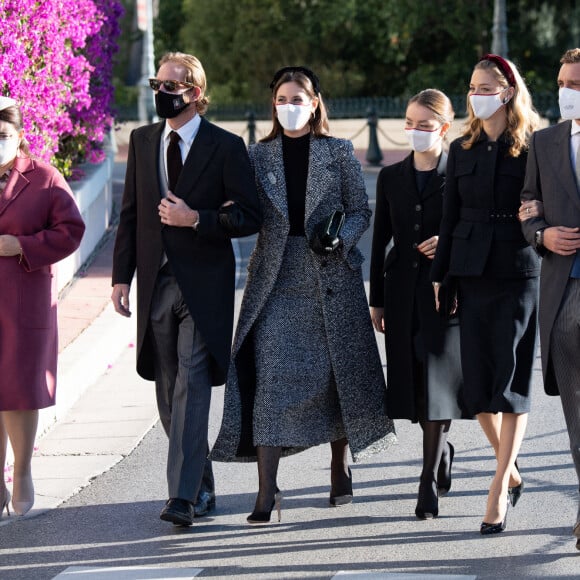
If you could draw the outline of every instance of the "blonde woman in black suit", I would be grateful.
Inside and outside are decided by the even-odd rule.
[[[436,312],[429,274],[438,239],[442,208],[447,156],[442,142],[454,118],[453,106],[445,94],[435,89],[426,89],[410,99],[406,110],[405,131],[413,151],[401,162],[382,169],[378,176],[372,250],[370,296],[371,316],[375,330],[385,334],[387,362],[387,406],[391,417],[419,422],[423,431],[423,465],[415,514],[420,519],[436,518],[439,511],[438,498],[449,491],[454,448],[446,439],[452,420],[463,416],[460,401],[461,377],[459,346],[459,330],[456,317],[449,320],[443,318]],[[385,259],[385,250],[392,241],[392,246]]]
[[[515,66],[498,55],[487,54],[477,63],[472,74],[468,96],[468,119],[462,136],[450,145],[443,214],[439,242],[431,274],[437,297],[440,282],[448,275],[457,279],[464,393],[469,412],[476,416],[496,455],[497,467],[487,498],[487,504],[480,531],[484,535],[495,534],[505,530],[508,506],[515,506],[524,488],[516,460],[525,432],[531,400],[531,380],[537,340],[537,322],[539,258],[524,238],[517,218],[525,172],[529,138],[539,123],[539,117],[533,108],[529,93]]]

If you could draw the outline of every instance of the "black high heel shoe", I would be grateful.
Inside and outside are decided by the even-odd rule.
[[[452,472],[451,472],[454,456],[454,447],[450,442],[446,442],[449,447],[449,462],[444,462],[442,457],[438,467],[437,478],[437,490],[439,497],[446,495],[450,490],[452,482]]]
[[[508,487],[508,497],[512,507],[515,507],[519,500],[523,492],[524,488],[523,478],[518,486]],[[521,475],[519,469],[518,464],[516,459],[514,465],[519,475]]]
[[[488,535],[497,534],[503,532],[506,528],[507,523],[507,519],[510,503],[511,503],[509,497],[506,506],[506,512],[504,518],[501,522],[497,523],[488,523],[483,521],[480,527],[480,531],[481,535]]]
[[[346,505],[352,503],[353,498],[352,477],[352,473],[349,467],[348,470],[348,486],[345,493],[340,494],[342,495],[333,495],[332,485],[331,489],[329,502],[331,506],[336,507]]]
[[[417,505],[415,509],[416,518],[423,520],[438,518],[438,501],[437,486],[435,481],[423,482],[422,480],[420,483],[418,495]]]
[[[278,518],[278,522],[281,522],[281,502],[283,495],[281,491],[276,487],[276,491],[272,505],[269,511],[253,511],[247,518],[247,522],[251,525],[264,525],[269,523],[271,518],[271,513],[275,508],[277,512]]]

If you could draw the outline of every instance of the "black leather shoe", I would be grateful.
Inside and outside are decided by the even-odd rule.
[[[171,498],[166,503],[160,514],[160,519],[171,522],[176,525],[188,526],[192,525],[194,516],[194,507],[191,502],[178,498]]]
[[[524,488],[523,478],[518,486],[508,487],[508,497],[512,507],[515,507],[519,500],[523,492]],[[515,464],[516,470],[520,473],[517,461],[516,459]]]
[[[437,489],[439,497],[446,495],[450,490],[452,482],[452,466],[455,452],[454,447],[451,443],[447,442],[448,448],[448,454],[442,456],[439,464],[437,476]]]
[[[415,513],[418,519],[424,520],[436,518],[438,517],[438,498],[436,482],[433,480],[428,481],[420,481],[417,504],[415,509]]]
[[[510,500],[508,499],[506,508],[506,512],[503,521],[496,523],[492,523],[482,522],[480,528],[480,533],[483,535],[490,535],[499,533],[503,532],[506,528],[507,524],[507,518],[510,504],[511,504]]]
[[[199,491],[197,499],[194,505],[194,517],[203,517],[207,515],[215,509],[216,504],[216,500],[215,493],[206,491]]]

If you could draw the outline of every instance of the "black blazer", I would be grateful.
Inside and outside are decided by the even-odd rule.
[[[228,199],[237,203],[244,213],[244,226],[235,235],[249,235],[257,232],[261,224],[261,212],[247,150],[242,139],[202,119],[201,125],[185,162],[174,193],[200,214],[199,229],[163,226],[160,221],[157,208],[163,194],[160,181],[160,143],[165,121],[136,129],[131,133],[122,205],[114,252],[112,282],[130,284],[136,269],[137,273],[137,370],[144,379],[154,380],[152,340],[149,331],[149,315],[156,279],[164,250],[188,308],[212,356],[212,381],[214,385],[224,383],[229,362],[233,325],[235,282],[235,261],[230,238],[235,236],[219,225],[217,209]]]
[[[518,278],[539,276],[539,258],[523,237],[517,214],[520,202],[519,196],[524,180],[527,152],[516,158],[508,155],[509,144],[503,135],[497,142],[488,141],[487,136],[483,133],[470,150],[465,150],[460,146],[465,138],[456,139],[450,146],[440,237],[431,273],[432,281],[442,281],[447,273],[456,276],[487,276],[503,278]]]

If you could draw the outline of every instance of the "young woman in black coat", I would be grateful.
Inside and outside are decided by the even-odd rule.
[[[454,113],[450,100],[440,91],[428,88],[411,98],[406,109],[406,133],[413,151],[409,156],[399,163],[383,168],[378,176],[372,251],[370,297],[371,315],[375,329],[385,335],[387,362],[387,407],[391,417],[419,422],[423,431],[423,465],[415,514],[421,519],[438,517],[438,498],[449,491],[454,448],[446,439],[452,420],[463,416],[460,400],[461,376],[458,326],[456,318],[449,320],[441,317],[436,310],[429,274],[437,243],[442,210],[447,155],[444,150],[443,139],[453,120]]]
[[[491,54],[483,57],[473,69],[468,96],[468,117],[463,136],[451,144],[439,242],[431,274],[437,296],[440,282],[450,275],[457,280],[465,400],[469,411],[476,416],[497,457],[496,471],[488,493],[487,505],[480,530],[485,536],[505,530],[508,505],[515,506],[524,487],[515,461],[525,433],[530,403],[532,371],[536,351],[539,261],[534,249],[524,239],[517,217],[525,173],[529,136],[539,123],[539,118],[532,106],[530,95],[515,66],[500,56]]]

